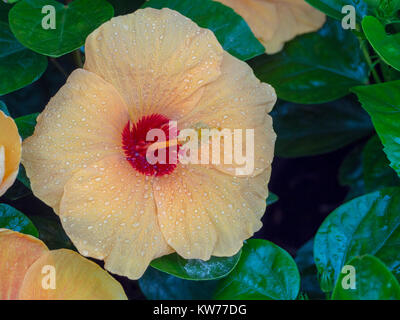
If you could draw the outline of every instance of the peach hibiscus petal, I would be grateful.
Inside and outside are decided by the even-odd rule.
[[[305,0],[217,0],[220,2],[234,9],[238,14],[242,16],[249,25],[255,35],[265,47],[267,53],[272,54],[279,52],[283,47],[285,42],[289,41],[298,35],[318,30],[326,22],[326,16],[321,12],[311,6]]]
[[[19,295],[19,299],[24,300],[126,300],[127,298],[121,285],[104,270],[93,262],[84,258],[75,252],[67,249],[61,249],[59,250],[49,251],[45,253],[31,265],[25,276]],[[43,281],[47,286],[51,286],[51,280],[44,277],[49,276],[53,269],[55,273],[55,288],[43,288]],[[55,268],[50,270],[49,266]]]
[[[117,88],[129,106],[132,120],[136,121],[143,116],[155,113],[160,113],[171,119],[178,120],[181,116],[190,111],[201,96],[203,86],[215,80],[220,74],[219,68],[222,57],[223,50],[214,35],[210,30],[200,28],[189,19],[176,12],[169,9],[158,10],[150,8],[146,8],[129,15],[114,18],[97,29],[87,38],[85,46],[86,58],[84,69],[94,72],[102,77]]]
[[[6,115],[0,110],[0,195],[1,197],[14,182],[18,174],[20,161],[21,157],[21,139],[19,135],[17,126],[12,118]]]
[[[267,182],[269,178],[270,170],[266,170],[256,177],[239,178],[228,175],[213,169],[200,166],[181,166],[170,175],[157,178],[154,183],[154,191],[158,212],[158,217],[162,232],[169,245],[180,255],[187,259],[197,258],[207,261],[211,255],[220,256],[233,256],[242,246],[244,240],[250,237],[261,228],[260,218],[264,214],[266,206],[267,188]]]
[[[105,268],[111,272],[127,276],[132,279],[136,279],[140,277],[153,259],[171,252],[162,235],[157,221],[155,205],[150,178],[139,173],[131,167],[124,157],[113,156],[104,159],[75,174],[65,186],[65,192],[62,199],[60,216],[65,230],[81,253],[105,261]]]
[[[254,129],[254,154],[252,158],[254,162],[254,171],[250,174],[254,176],[271,166],[274,153],[274,148],[276,136],[272,126],[272,119],[267,113],[271,111],[277,99],[275,91],[271,86],[258,80],[248,65],[225,52],[221,67],[221,76],[215,81],[206,86],[203,95],[193,111],[181,120],[181,127],[195,128],[199,124],[211,129],[219,128],[232,130],[237,129],[242,129],[242,154],[246,155],[246,145],[245,141],[246,129]],[[220,158],[221,162],[216,168],[228,174],[237,175],[236,169],[244,166],[243,164],[236,164],[233,158],[233,164],[224,163],[224,153],[227,149],[232,155],[232,149],[223,147],[224,139],[221,139],[222,143]],[[210,150],[210,164],[212,154]]]
[[[0,300],[14,300],[18,298],[19,291],[23,282],[25,274],[31,265],[44,253],[48,251],[48,249],[42,241],[31,236],[5,229],[0,229]]]
[[[121,134],[123,127],[129,120],[128,110],[123,100],[115,89],[95,74],[82,69],[78,69],[72,73],[67,82],[51,100],[44,111],[38,118],[38,122],[33,136],[25,140],[23,146],[23,162],[30,180],[34,194],[57,212],[65,184],[75,172],[109,155],[121,153]]]

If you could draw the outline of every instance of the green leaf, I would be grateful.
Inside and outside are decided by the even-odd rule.
[[[144,4],[146,0],[107,0],[114,8],[114,10],[115,16],[124,15],[128,14],[133,12],[139,8]]]
[[[143,276],[138,280],[140,288],[147,299],[154,300],[209,300],[211,299],[219,280],[205,281],[193,281],[181,279],[149,267]]]
[[[383,151],[383,147],[377,135],[374,135],[368,142],[365,147],[363,151],[363,175],[365,186],[367,192],[371,192],[385,187],[396,186],[400,186],[400,181],[395,171],[389,166],[389,162],[386,155]]]
[[[349,187],[349,191],[346,197],[346,200],[349,200],[364,194],[366,193],[365,188],[365,184],[363,175],[362,152],[364,147],[364,143],[356,145],[348,154],[347,154],[339,168],[339,174],[338,178],[340,185]]]
[[[249,239],[242,248],[242,256],[236,268],[226,277],[219,282],[215,296],[216,299],[220,299],[239,300],[243,299],[258,300],[262,299],[271,300],[277,300],[281,299],[288,300],[296,299],[299,292],[300,284],[300,276],[296,264],[292,258],[287,252],[276,245],[268,241],[259,239]]]
[[[320,227],[315,237],[314,250],[314,257],[320,278],[321,289],[326,292],[331,292],[344,264],[354,257],[367,254],[373,255],[381,259],[396,276],[400,277],[400,251],[397,246],[400,241],[400,188],[387,188],[354,199],[340,206],[327,217]]]
[[[325,294],[321,290],[319,284],[317,274],[317,270],[314,262],[313,253],[313,247],[314,241],[312,239],[307,242],[297,251],[295,261],[299,269],[301,277],[301,290],[304,295],[304,293],[311,299],[325,299]]]
[[[352,88],[352,91],[356,93],[364,109],[370,114],[372,121],[384,147],[384,150],[388,157],[391,166],[400,176],[400,90],[400,80],[375,85],[363,86]]]
[[[222,278],[232,271],[238,263],[241,254],[241,250],[237,254],[231,257],[211,257],[211,259],[207,261],[203,261],[198,259],[190,259],[188,260],[184,259],[175,253],[156,259],[151,262],[151,266],[160,271],[176,276],[176,277],[188,280],[210,280]]]
[[[368,79],[368,69],[361,52],[359,42],[351,32],[344,30],[338,22],[328,19],[327,23],[316,33],[311,33],[298,37],[286,44],[285,49],[277,54],[268,56],[264,55],[253,60],[249,63],[253,68],[256,75],[261,81],[271,84],[275,89],[279,98],[293,102],[307,104],[328,102],[347,95],[351,87],[366,83]]]
[[[386,266],[380,260],[373,256],[369,255],[365,255],[361,257],[355,257],[345,264],[350,265],[354,267],[356,271],[356,289],[343,289],[342,281],[346,282],[345,276],[346,278],[347,273],[341,273],[335,287],[332,295],[332,299],[337,300],[400,300],[400,286],[397,280]]]
[[[242,17],[235,13],[234,10],[218,2],[210,0],[150,0],[142,7],[151,7],[159,9],[166,7],[178,11],[183,15],[191,19],[201,27],[211,29],[224,49],[234,56],[242,60],[246,60],[264,53],[265,49],[255,37],[247,24]]]
[[[16,118],[15,121],[18,128],[19,133],[23,140],[24,139],[25,139],[33,134],[35,126],[36,126],[36,119],[39,114],[38,113],[34,113],[32,114],[31,114]]]
[[[266,201],[268,206],[278,201],[279,199],[279,197],[275,194],[271,192],[270,191],[268,197]]]
[[[24,186],[30,190],[31,188],[31,186],[29,178],[27,176],[26,171],[23,165],[21,163],[20,166],[17,178]]]
[[[329,16],[333,18],[341,21],[346,14],[343,14],[342,11],[343,6],[350,5],[354,7],[356,12],[356,17],[358,21],[361,21],[363,17],[367,14],[368,10],[368,3],[373,7],[377,6],[380,0],[364,0],[366,1],[360,0],[306,0],[309,4],[323,12]]]
[[[10,116],[10,114],[6,105],[3,101],[0,101],[0,111],[2,111],[5,115]]]
[[[31,235],[38,238],[38,231],[34,225],[23,213],[12,207],[6,204],[0,204],[0,228],[8,229]]]
[[[357,102],[347,98],[319,105],[305,105],[295,104],[288,102],[279,101],[271,113],[274,123],[274,128],[277,134],[277,139],[275,148],[277,156],[286,157],[297,157],[321,154],[336,150],[361,138],[371,133],[373,129],[371,122],[367,113],[361,108]]]
[[[39,79],[47,67],[47,59],[44,57],[29,50],[19,43],[15,38],[8,26],[8,23],[0,21],[0,96],[19,89]]]
[[[86,38],[89,34],[103,23],[113,17],[114,11],[112,5],[104,0],[96,0],[95,4],[90,0],[75,0],[66,6],[61,3],[54,0],[22,0],[12,7],[9,13],[10,28],[18,40],[25,46],[36,52],[52,57],[58,57],[77,49],[84,44]],[[42,8],[47,5],[55,6],[56,14],[56,29],[44,29],[42,26],[42,19],[47,15],[42,12]]]
[[[370,43],[374,49],[385,62],[393,67],[398,70],[400,70],[400,33],[390,35],[386,33],[384,25],[381,24],[377,18],[370,16],[366,16],[362,21],[362,27],[365,35]]]

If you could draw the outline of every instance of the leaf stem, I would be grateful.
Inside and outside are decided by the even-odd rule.
[[[381,83],[382,82],[375,68],[376,63],[373,63],[370,56],[368,49],[368,44],[367,46],[365,40],[360,40],[360,45],[366,61],[369,67],[375,82],[377,83]]]
[[[55,58],[49,58],[49,59],[60,72],[61,72],[67,79],[68,75],[64,69],[57,61]]]

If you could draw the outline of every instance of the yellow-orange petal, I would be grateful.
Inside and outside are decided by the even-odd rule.
[[[211,255],[220,256],[230,256],[236,253],[242,246],[244,240],[252,236],[262,225],[260,219],[266,209],[267,185],[270,172],[269,168],[256,177],[238,178],[220,172],[214,169],[194,165],[190,166],[180,166],[170,175],[156,178],[154,184],[154,192],[161,230],[168,244],[180,255],[187,259],[196,258],[208,261]]]
[[[18,299],[19,290],[22,285],[25,274],[30,267],[40,256],[48,251],[46,245],[40,240],[28,235],[6,229],[0,229],[0,300],[14,300]]]
[[[132,279],[136,279],[140,277],[153,259],[171,252],[162,235],[158,224],[154,199],[151,184],[151,179],[137,172],[124,157],[113,156],[104,159],[75,174],[65,186],[65,191],[61,204],[60,216],[64,229],[80,252],[84,255],[104,260],[106,269],[114,273],[124,275]]]
[[[126,300],[127,298],[121,285],[115,279],[93,262],[81,256],[77,253],[73,251],[64,249],[49,251],[45,253],[31,265],[26,274],[19,295],[19,299],[24,300]],[[55,282],[50,278],[55,274]]]
[[[22,160],[31,183],[34,194],[57,212],[59,211],[59,205],[63,192],[65,184],[74,173],[109,155],[123,152],[121,147],[122,141],[122,131],[129,119],[127,107],[117,91],[109,84],[93,73],[79,68],[71,74],[67,82],[51,100],[44,111],[38,118],[38,122],[33,135],[24,141]]]
[[[19,135],[17,126],[12,118],[6,115],[0,110],[0,195],[1,197],[14,182],[18,174],[20,161],[21,157],[21,139]]]
[[[175,11],[166,8],[161,10],[146,8],[128,15],[116,17],[107,22],[90,34],[86,41],[85,48],[86,55],[85,68],[99,75],[117,88],[129,106],[132,120],[136,121],[143,116],[155,113],[160,113],[171,119],[177,120],[192,108],[201,96],[203,86],[215,80],[220,74],[219,68],[222,57],[223,50],[214,35],[210,30],[199,28],[194,22]]]
[[[292,39],[296,36],[302,34],[318,30],[326,22],[326,16],[321,12],[311,6],[305,0],[217,0],[220,2],[234,9],[240,15],[244,18],[255,35],[265,47],[267,53],[272,54],[279,52],[283,48],[284,43]]]
[[[242,154],[246,155],[246,129],[254,129],[254,153],[250,153],[254,166],[254,170],[250,175],[255,176],[271,165],[274,154],[274,148],[276,137],[272,124],[272,119],[267,113],[271,111],[277,99],[275,91],[270,85],[260,82],[255,76],[252,69],[245,63],[225,52],[221,67],[221,76],[215,81],[206,86],[203,95],[193,111],[182,119],[181,123],[182,127],[194,128],[199,123],[210,129],[230,129],[233,134],[233,129],[242,129]],[[236,175],[236,170],[244,165],[238,164],[233,160],[233,164],[223,164],[224,151],[229,150],[231,155],[233,150],[224,147],[222,141],[220,157],[221,163],[215,167],[228,174]]]

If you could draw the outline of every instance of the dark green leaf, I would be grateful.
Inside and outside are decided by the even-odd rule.
[[[144,4],[146,0],[107,0],[114,8],[115,16],[124,15],[128,14],[133,12],[139,8]]]
[[[193,281],[181,279],[149,267],[144,274],[139,280],[139,285],[146,298],[152,300],[207,300],[211,299],[219,280],[205,281]]]
[[[332,212],[321,225],[315,237],[314,252],[314,258],[319,272],[321,288],[326,292],[331,292],[344,264],[354,257],[366,254],[371,254],[381,259],[395,275],[400,276],[400,250],[398,250],[398,244],[400,240],[400,188],[387,188],[354,199],[344,204]]]
[[[369,255],[365,255],[361,257],[356,257],[347,262],[346,264],[354,267],[356,271],[356,289],[343,289],[342,281],[346,282],[345,276],[346,278],[347,273],[341,273],[335,287],[332,295],[332,299],[337,300],[400,300],[400,286],[397,280],[386,266],[380,260],[373,256]]]
[[[231,299],[235,300],[246,299],[255,300],[262,299],[271,300],[269,299],[277,300],[281,299],[288,300],[296,299],[299,292],[300,284],[300,276],[296,264],[292,258],[287,252],[276,245],[268,241],[259,239],[249,239],[242,248],[242,256],[236,268],[226,277],[219,282],[215,296],[216,299]]]
[[[341,165],[339,169],[339,183],[343,186],[349,187],[349,191],[346,197],[346,200],[349,200],[364,194],[366,193],[364,179],[363,175],[362,152],[364,147],[364,143],[358,145],[347,154]]]
[[[242,60],[246,60],[264,53],[265,49],[252,33],[246,22],[230,8],[218,2],[210,0],[150,0],[142,7],[151,7],[159,9],[166,7],[177,11],[197,23],[200,27],[207,28],[213,31],[218,40],[224,49],[234,56]]]
[[[231,257],[211,257],[211,259],[207,261],[203,261],[198,259],[190,259],[188,260],[184,259],[175,253],[156,259],[151,262],[151,266],[159,270],[183,279],[192,280],[211,280],[220,278],[225,276],[234,269],[239,260],[241,254],[241,250],[237,254]]]
[[[266,201],[268,206],[269,205],[270,205],[278,201],[279,199],[279,197],[275,194],[271,192],[270,191],[267,199]]]
[[[277,134],[276,150],[276,154],[283,157],[296,157],[320,154],[332,151],[338,149],[371,133],[373,129],[371,122],[367,113],[360,107],[358,103],[350,99],[341,99],[336,101],[318,105],[303,105],[280,101],[275,107],[271,113],[274,121],[274,128]]]
[[[12,207],[6,204],[0,204],[0,228],[8,229],[31,235],[38,238],[38,231],[34,225],[23,213]]]
[[[375,85],[363,86],[352,88],[352,91],[356,93],[362,105],[370,115],[376,130],[383,144],[385,153],[387,154],[391,166],[400,176],[400,80]]]
[[[3,101],[0,101],[0,111],[2,111],[5,115],[10,116],[10,114],[6,105]]]
[[[9,28],[7,23],[0,21],[0,96],[19,89],[37,80],[47,68],[47,59],[40,55],[27,49],[17,41]]]
[[[15,120],[19,133],[23,140],[24,139],[25,139],[33,134],[35,126],[36,126],[36,119],[39,114],[37,113],[33,113],[35,114],[31,114],[17,118]]]
[[[365,147],[363,151],[363,174],[365,185],[366,191],[369,192],[384,188],[385,187],[396,186],[400,186],[400,181],[395,171],[389,166],[389,162],[386,155],[383,151],[383,147],[380,141],[378,136],[374,135],[368,142]]]
[[[54,0],[22,0],[12,7],[9,13],[10,27],[17,39],[25,46],[36,52],[52,57],[58,57],[77,49],[84,44],[85,39],[89,34],[103,23],[113,17],[114,11],[112,6],[106,0],[96,0],[95,4],[93,0],[75,0],[66,6],[61,3]],[[44,29],[42,26],[42,19],[47,15],[42,13],[42,8],[47,5],[55,6],[56,14],[56,29]]]
[[[26,172],[24,167],[21,163],[20,166],[17,178],[26,188],[31,189],[30,181],[26,174]]]
[[[389,35],[386,33],[384,25],[382,25],[376,17],[368,16],[363,19],[362,23],[362,27],[365,34],[368,40],[372,46],[379,55],[385,62],[393,67],[398,70],[400,70],[400,33],[392,35]]]
[[[378,4],[379,0],[364,0],[366,1],[360,0],[306,0],[309,4],[323,12],[329,16],[338,20],[342,20],[345,15],[342,11],[343,6],[347,5],[351,5],[355,8],[357,20],[361,21],[363,17],[367,14],[368,10],[368,4],[375,8]]]
[[[339,23],[329,19],[323,28],[316,33],[312,33],[301,36],[286,44],[285,49],[279,53],[271,56],[264,55],[250,61],[255,73],[261,81],[271,84],[275,89],[279,98],[293,102],[306,104],[328,102],[347,95],[352,86],[366,83],[368,79],[368,69],[361,52],[359,42],[351,32],[343,29]]]
[[[306,294],[308,298],[313,299],[325,299],[325,294],[321,290],[319,284],[317,274],[317,270],[314,262],[313,253],[313,238],[307,242],[297,251],[295,260],[299,269],[301,277],[301,292]]]

